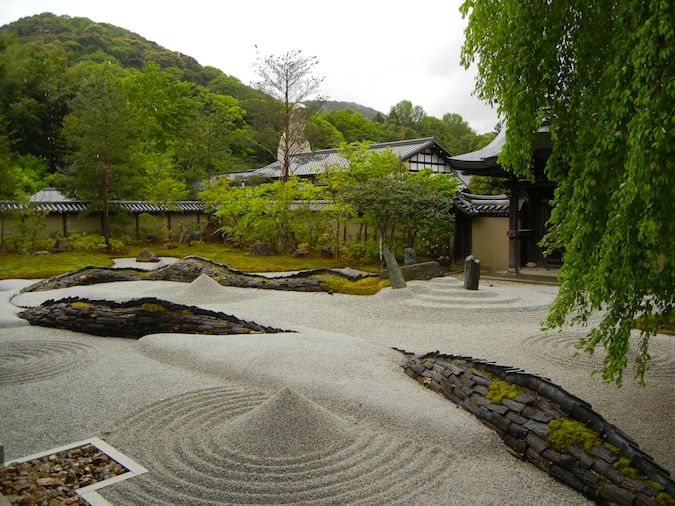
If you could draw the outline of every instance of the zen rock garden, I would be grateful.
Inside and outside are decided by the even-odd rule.
[[[477,309],[517,339],[523,325],[502,319],[514,311],[539,313],[551,299],[554,289],[513,286],[484,280],[479,288],[480,261],[467,257],[463,281],[446,276],[436,262],[415,263],[412,250],[402,266],[385,250],[390,287],[370,298],[329,293],[322,281],[328,275],[355,282],[374,275],[348,269],[318,269],[271,277],[245,273],[201,257],[189,257],[154,270],[89,267],[1,292],[18,310],[0,326],[0,352],[5,348],[7,372],[0,375],[0,391],[46,382],[59,390],[61,377],[84,396],[99,374],[114,378],[120,405],[135,404],[135,409],[111,413],[109,402],[86,400],[106,417],[82,432],[71,421],[53,446],[96,435],[126,452],[149,471],[138,476],[125,467],[123,458],[87,445],[0,467],[0,491],[13,504],[88,504],[88,484],[102,486],[93,493],[112,504],[326,503],[385,504],[416,501],[426,495],[430,504],[487,504],[496,497],[516,494],[504,504],[562,504],[672,505],[675,485],[668,471],[588,402],[543,376],[463,355],[432,353],[417,356],[402,350],[420,346],[435,328],[457,328],[466,333]],[[364,331],[386,344],[394,334],[414,336],[403,349],[382,356],[386,346],[362,339]],[[490,495],[480,496],[481,485],[471,480],[487,472],[494,482]],[[22,454],[37,450],[31,428],[26,441],[15,438]],[[481,323],[471,339],[495,351],[481,331]],[[49,417],[53,424],[70,418],[57,407]],[[116,372],[120,369],[142,380],[134,386]],[[73,384],[67,375],[80,372],[89,380]],[[125,391],[145,392],[140,403]],[[154,254],[139,255],[138,262],[153,262]],[[470,468],[459,472],[455,454]],[[459,419],[453,404],[471,416]],[[17,421],[11,414],[3,424],[16,427]],[[154,374],[163,382],[145,381]],[[123,480],[107,486],[110,477]],[[481,465],[466,464],[478,457]]]

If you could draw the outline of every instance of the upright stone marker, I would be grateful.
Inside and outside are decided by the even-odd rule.
[[[389,273],[389,278],[391,286],[394,289],[406,288],[407,286],[406,282],[404,278],[401,270],[394,256],[388,249],[384,249],[383,254],[387,265],[387,269]]]
[[[412,265],[417,263],[415,251],[413,248],[406,248],[404,251],[405,254],[404,259],[404,265]]]
[[[466,257],[464,265],[464,288],[468,290],[477,290],[479,285],[480,271],[480,260],[476,259],[471,255]]]

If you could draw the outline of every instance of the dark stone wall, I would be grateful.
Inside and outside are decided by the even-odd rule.
[[[590,454],[574,445],[566,454],[557,453],[547,442],[546,438],[551,430],[548,424],[552,420],[562,418],[572,419],[582,423],[599,434],[603,441],[615,446],[625,458],[649,480],[659,483],[665,493],[675,496],[675,485],[668,471],[654,462],[652,458],[641,450],[638,444],[592,409],[591,405],[548,380],[518,369],[468,357],[433,353],[416,356],[400,350],[411,358],[403,365],[407,375],[477,416],[483,423],[497,432],[513,455],[531,463],[599,504],[638,505],[656,505],[657,490],[644,482],[627,477],[611,466],[619,457],[600,445],[595,447]],[[485,397],[494,380],[503,380],[521,387],[523,392],[513,400],[505,399],[498,405]]]
[[[285,332],[280,329],[262,326],[254,322],[242,320],[230,315],[172,303],[154,298],[143,298],[120,303],[98,300],[89,300],[78,298],[67,298],[56,301],[48,300],[39,306],[25,310],[18,315],[33,325],[66,329],[94,335],[137,338],[154,333],[183,333],[216,335]]]

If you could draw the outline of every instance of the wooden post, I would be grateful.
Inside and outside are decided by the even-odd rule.
[[[519,227],[519,188],[518,181],[514,179],[511,182],[509,209],[509,229],[508,233],[509,241],[509,266],[508,270],[511,272],[519,272],[520,268],[520,254]]]

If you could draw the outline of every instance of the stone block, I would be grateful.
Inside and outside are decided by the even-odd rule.
[[[526,430],[522,425],[514,422],[509,425],[508,432],[514,436],[523,439],[527,436],[528,432],[527,428]]]
[[[542,452],[548,448],[548,445],[542,438],[531,432],[526,436],[526,441],[531,448],[538,453]]]
[[[550,468],[550,474],[555,478],[573,488],[578,491],[582,491],[584,484],[583,482],[579,480],[576,476],[566,469],[556,464],[552,464]],[[545,456],[545,453],[542,455]]]
[[[527,460],[543,471],[549,473],[551,465],[550,461],[541,456],[539,452],[538,452],[531,447],[527,449],[525,455]]]
[[[572,473],[587,486],[595,488],[599,487],[600,481],[600,475],[592,470],[586,469],[579,467],[573,467],[571,470]]]
[[[409,265],[400,266],[399,268],[403,276],[404,280],[408,281],[417,280],[428,280],[437,277],[441,277],[444,275],[441,267],[439,263],[434,261],[429,262],[425,262]],[[389,279],[389,265],[387,269],[380,272],[380,278],[385,279]]]
[[[494,412],[492,412],[491,421],[494,425],[498,427],[504,431],[508,431],[508,428],[511,422],[505,417]]]
[[[578,462],[582,467],[589,468],[593,465],[594,459],[590,456],[582,449],[576,446],[569,447],[569,454],[576,458]]]
[[[503,399],[501,403],[509,409],[519,414],[522,412],[525,407],[525,404],[520,403],[510,399]]]
[[[505,444],[518,453],[518,458],[525,459],[525,454],[528,448],[527,443],[523,440],[519,438],[513,436],[507,433],[501,436],[501,437]]]
[[[489,391],[488,390],[488,389],[481,385],[477,385],[473,387],[475,388],[473,390],[477,393],[483,396],[487,395]]]
[[[545,413],[545,412],[532,406],[525,406],[522,410],[520,414],[525,417],[535,421],[537,421],[542,423],[546,423],[550,422],[553,418]]]
[[[485,387],[489,387],[491,385],[492,381],[480,375],[476,374],[473,378],[475,382],[476,383]]]
[[[529,404],[535,400],[536,398],[535,396],[529,393],[526,392],[521,394],[517,397],[514,400],[521,403],[526,405]]]
[[[528,420],[524,425],[525,428],[531,431],[535,434],[543,438],[547,436],[550,431],[550,429],[548,425],[539,422]]]
[[[615,485],[607,484],[600,489],[600,496],[607,500],[616,504],[619,506],[632,506],[636,496],[632,493]]]
[[[573,456],[559,453],[549,448],[542,453],[542,455],[553,463],[568,469],[570,469],[576,465],[576,460]]]
[[[408,266],[409,265],[413,265],[417,263],[417,261],[415,251],[413,248],[405,248],[404,253],[404,265]]]
[[[506,415],[507,418],[513,422],[522,425],[526,424],[528,421],[527,419],[511,411],[509,411]]]
[[[471,256],[466,257],[464,264],[464,288],[467,290],[478,290],[479,285],[480,273],[480,261],[476,259],[473,255],[469,255]]]
[[[593,448],[591,452],[595,456],[599,457],[608,463],[612,464],[618,460],[617,455],[603,446],[598,445]]]
[[[504,406],[496,404],[489,404],[491,405],[487,406],[490,410],[495,412],[501,415],[505,415],[508,411],[508,409]]]

